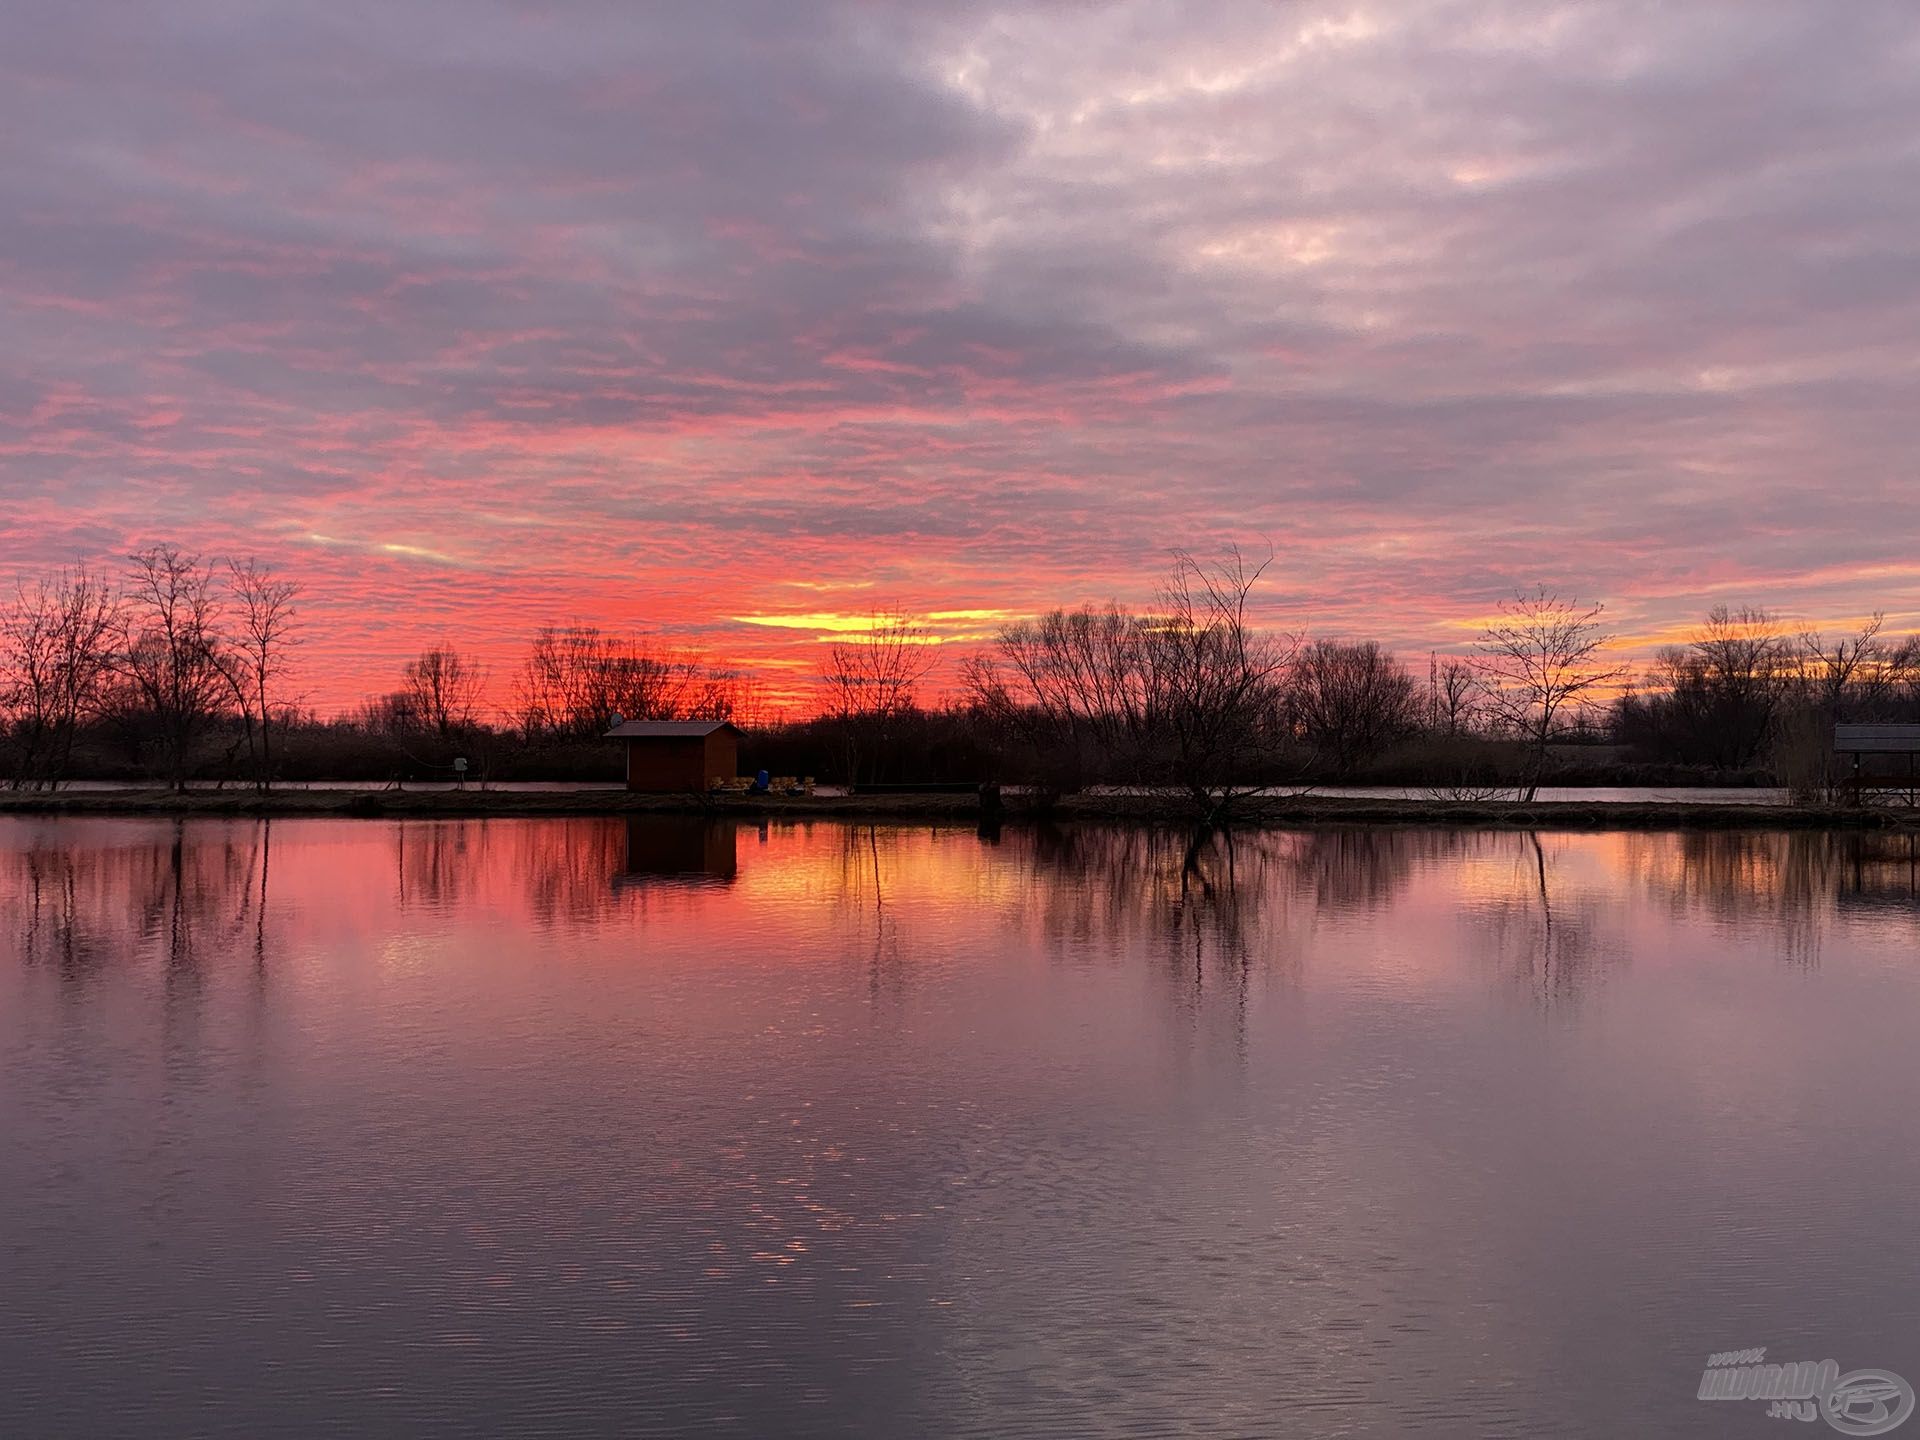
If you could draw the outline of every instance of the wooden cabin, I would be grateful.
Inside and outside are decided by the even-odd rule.
[[[728,721],[628,721],[608,731],[606,737],[624,743],[626,787],[629,791],[666,794],[707,792],[715,780],[731,780],[737,772],[740,730]]]

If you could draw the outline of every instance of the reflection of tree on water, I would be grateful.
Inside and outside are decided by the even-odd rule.
[[[1074,828],[1038,830],[1031,841],[1034,864],[1048,882],[1039,893],[1042,929],[1058,943],[1080,947],[1146,943],[1159,950],[1194,998],[1205,992],[1212,976],[1242,997],[1252,968],[1297,954],[1306,928],[1320,915],[1378,909],[1391,904],[1421,861],[1451,849],[1457,839],[1445,832],[1345,829],[1294,831],[1203,829],[1189,833],[1148,828]]]
[[[477,880],[483,875],[487,852],[498,831],[486,821],[429,821],[400,821],[393,825],[396,892],[402,906],[452,907],[470,899]]]
[[[1207,918],[1225,932],[1227,949],[1244,943],[1232,933],[1244,915],[1237,903],[1242,882],[1250,882],[1253,861],[1228,856],[1225,865],[1213,851],[1223,845],[1216,834],[1210,838],[1170,830],[1042,827],[1031,836],[1033,863],[1044,883],[1036,891],[1041,929],[1051,940],[1080,947],[1111,945],[1149,933],[1183,952],[1182,936],[1191,930],[1204,930]]]
[[[1033,878],[1013,916],[1035,924],[1050,948],[1062,956],[1115,956],[1143,952],[1151,958],[1184,1042],[1201,1026],[1225,1027],[1226,1034],[1203,1048],[1245,1059],[1247,993],[1254,968],[1271,954],[1292,952],[1275,938],[1285,921],[1264,902],[1271,892],[1272,836],[1205,829],[1194,832],[1141,828],[1045,827],[1029,836]]]
[[[961,904],[964,913],[1034,927],[1064,950],[1155,952],[1186,996],[1243,992],[1249,971],[1292,955],[1319,918],[1380,911],[1399,903],[1417,876],[1430,875],[1448,912],[1484,929],[1491,952],[1514,961],[1546,1004],[1581,991],[1610,947],[1625,948],[1632,906],[1706,916],[1801,964],[1816,960],[1824,927],[1848,916],[1920,925],[1920,832],[1702,831],[1584,836],[1354,827],[1306,831],[1178,831],[1128,827],[1010,828],[997,846],[968,833],[837,825],[796,833],[794,853],[768,853],[765,865],[802,867],[795,899],[835,901],[871,971],[876,993],[906,983],[914,933],[928,902]],[[173,981],[190,985],[204,960],[245,949],[264,973],[273,947],[268,905],[279,864],[272,850],[287,821],[22,825],[0,857],[0,921],[14,930],[17,954],[75,979],[141,948],[165,958]],[[597,926],[612,912],[688,906],[694,892],[733,881],[736,831],[688,816],[523,821],[414,821],[364,828],[355,837],[389,854],[400,903],[450,909],[492,905],[546,924]]]
[[[268,903],[271,854],[271,817],[262,818],[258,887],[255,908],[255,960],[257,969],[264,970],[266,963],[266,918]]]
[[[1603,958],[1610,948],[1602,944],[1598,902],[1591,896],[1563,897],[1558,915],[1555,908],[1556,871],[1538,831],[1528,831],[1525,838],[1531,861],[1532,882],[1538,899],[1536,946],[1525,947],[1527,976],[1535,1001],[1543,1011],[1552,1011],[1564,1003],[1577,1002],[1604,973]],[[1616,943],[1611,949],[1618,959],[1624,957],[1624,946]]]
[[[1423,863],[1443,858],[1477,838],[1456,832],[1347,828],[1289,831],[1206,828],[1190,831],[1074,826],[1028,831],[1033,879],[1016,914],[1032,924],[1061,957],[1150,956],[1186,1053],[1196,1060],[1209,1053],[1246,1059],[1250,1005],[1256,988],[1290,987],[1300,982],[1299,959],[1310,951],[1314,930],[1329,918],[1383,912],[1398,901]]]
[[[1545,1004],[1567,999],[1599,976],[1598,965],[1627,948],[1625,897],[1609,877],[1624,872],[1637,903],[1652,902],[1676,916],[1695,911],[1759,936],[1799,962],[1817,956],[1820,928],[1836,916],[1859,915],[1920,920],[1920,831],[1682,831],[1593,835],[1356,827],[1293,832],[1181,833],[1087,827],[1036,831],[1031,842],[1036,868],[1070,882],[1046,888],[1042,923],[1062,944],[1118,940],[1146,930],[1185,937],[1189,959],[1196,950],[1234,961],[1261,953],[1263,935],[1292,911],[1321,916],[1380,911],[1398,902],[1416,873],[1442,865],[1460,886],[1458,911],[1486,929],[1497,953],[1525,958],[1524,972]]]
[[[1151,924],[1210,940],[1223,955],[1245,955],[1262,925],[1296,901],[1318,914],[1381,909],[1393,903],[1419,865],[1444,857],[1483,838],[1466,832],[1351,827],[1304,831],[1204,829],[1192,833],[1136,828],[1046,828],[1035,833],[1033,851],[1037,867],[1076,883],[1050,887],[1051,928],[1064,939],[1085,939]]]
[[[1479,838],[1468,832],[1353,827],[1302,833],[1292,838],[1292,890],[1322,913],[1383,909],[1397,899],[1418,866],[1455,854]]]
[[[5,853],[10,885],[21,926],[17,946],[21,960],[30,965],[52,963],[68,982],[83,982],[121,948],[119,930],[124,930],[124,912],[113,910],[114,925],[101,924],[102,916],[86,914],[82,899],[82,877],[74,855],[64,848],[37,848]]]
[[[1756,914],[1800,911],[1831,899],[1837,888],[1840,835],[1816,831],[1767,832],[1684,831],[1671,834],[1625,837],[1630,868],[1651,895],[1671,911],[1705,910],[1718,919],[1736,921]]]
[[[1631,836],[1625,840],[1627,867],[1643,893],[1675,915],[1704,912],[1717,922],[1764,940],[1794,964],[1812,965],[1818,962],[1824,927],[1834,916],[1867,915],[1920,923],[1920,831],[1683,832],[1675,835]]]
[[[1507,982],[1524,988],[1533,1006],[1545,1014],[1578,1002],[1602,982],[1610,965],[1623,962],[1628,949],[1625,935],[1609,925],[1607,896],[1568,881],[1566,858],[1590,843],[1586,837],[1462,829],[1407,830],[1361,829],[1341,833],[1316,848],[1311,891],[1324,909],[1380,910],[1392,905],[1418,870],[1438,871],[1447,885],[1445,901],[1450,916],[1482,935],[1484,942],[1466,953],[1484,957]]]
[[[888,886],[878,828],[872,824],[841,826],[838,864],[834,871],[839,912],[860,927],[871,927],[865,948],[870,999],[876,1003],[886,996],[900,994],[906,983],[907,967],[902,944],[900,917],[887,908]],[[899,832],[889,831],[887,851],[891,852],[900,838]]]
[[[1554,842],[1537,834],[1458,829],[1419,830],[1359,827],[1315,834],[1301,847],[1296,866],[1296,893],[1311,898],[1321,913],[1383,910],[1396,902],[1418,870],[1447,864],[1458,874],[1467,865],[1502,859],[1510,864],[1507,883],[1495,890],[1468,890],[1459,897],[1459,912],[1489,932],[1488,954],[1501,957],[1543,1010],[1577,999],[1596,979],[1610,947],[1603,939],[1603,919],[1596,896],[1569,893],[1562,881]]]
[[[0,853],[0,875],[19,915],[19,954],[27,964],[55,964],[64,978],[78,983],[113,960],[141,950],[161,955],[169,988],[196,982],[203,958],[249,950],[262,970],[269,958],[269,912],[272,823],[264,819],[250,825],[235,823],[204,827],[176,819],[156,838],[102,845],[75,845],[65,827],[51,827],[46,840]]]

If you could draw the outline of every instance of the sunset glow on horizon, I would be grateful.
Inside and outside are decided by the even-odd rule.
[[[323,714],[349,710],[428,644],[478,655],[502,704],[536,627],[582,621],[753,674],[773,709],[807,710],[825,646],[893,610],[917,616],[943,654],[966,655],[1004,624],[1062,604],[1149,601],[1173,552],[1275,554],[1255,596],[1263,624],[1316,635],[1375,638],[1422,671],[1428,650],[1462,654],[1504,595],[1540,584],[1598,602],[1629,656],[1675,641],[1714,604],[1767,606],[1793,622],[1840,630],[1884,610],[1890,635],[1920,628],[1915,388],[1920,320],[1920,13],[1908,5],[1411,3],[733,6],[180,4],[17,9],[0,64],[0,587],[75,562],[116,574],[129,550],[167,540],[208,556],[257,557],[303,587],[299,691]]]

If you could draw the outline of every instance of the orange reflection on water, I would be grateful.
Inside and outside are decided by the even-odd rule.
[[[396,964],[405,960],[409,917],[450,919],[469,942],[500,929],[604,934],[667,925],[683,947],[712,935],[719,960],[743,933],[768,960],[818,955],[823,925],[842,948],[897,959],[904,935],[923,948],[964,947],[966,935],[1020,934],[1071,955],[1144,947],[1207,966],[1282,962],[1308,935],[1337,936],[1342,918],[1402,911],[1439,934],[1453,926],[1478,930],[1493,948],[1595,953],[1622,946],[1649,913],[1698,917],[1766,932],[1803,955],[1836,916],[1909,927],[1920,910],[1920,840],[1896,833],[1728,832],[1557,834],[1361,828],[1233,834],[1083,827],[1020,829],[985,839],[969,829],[808,824],[744,826],[683,819],[401,821],[192,821],[9,819],[0,828],[0,885],[21,951],[82,971],[130,948],[161,952],[177,966],[209,950],[333,947],[377,937]],[[1433,973],[1443,946],[1374,949],[1352,963],[1412,977]]]

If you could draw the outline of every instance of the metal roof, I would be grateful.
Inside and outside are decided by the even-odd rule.
[[[1835,751],[1863,753],[1905,753],[1920,752],[1920,724],[1839,724],[1834,727]]]
[[[702,738],[724,729],[738,730],[727,720],[695,720],[691,721],[628,721],[618,725],[606,732],[604,738]]]

